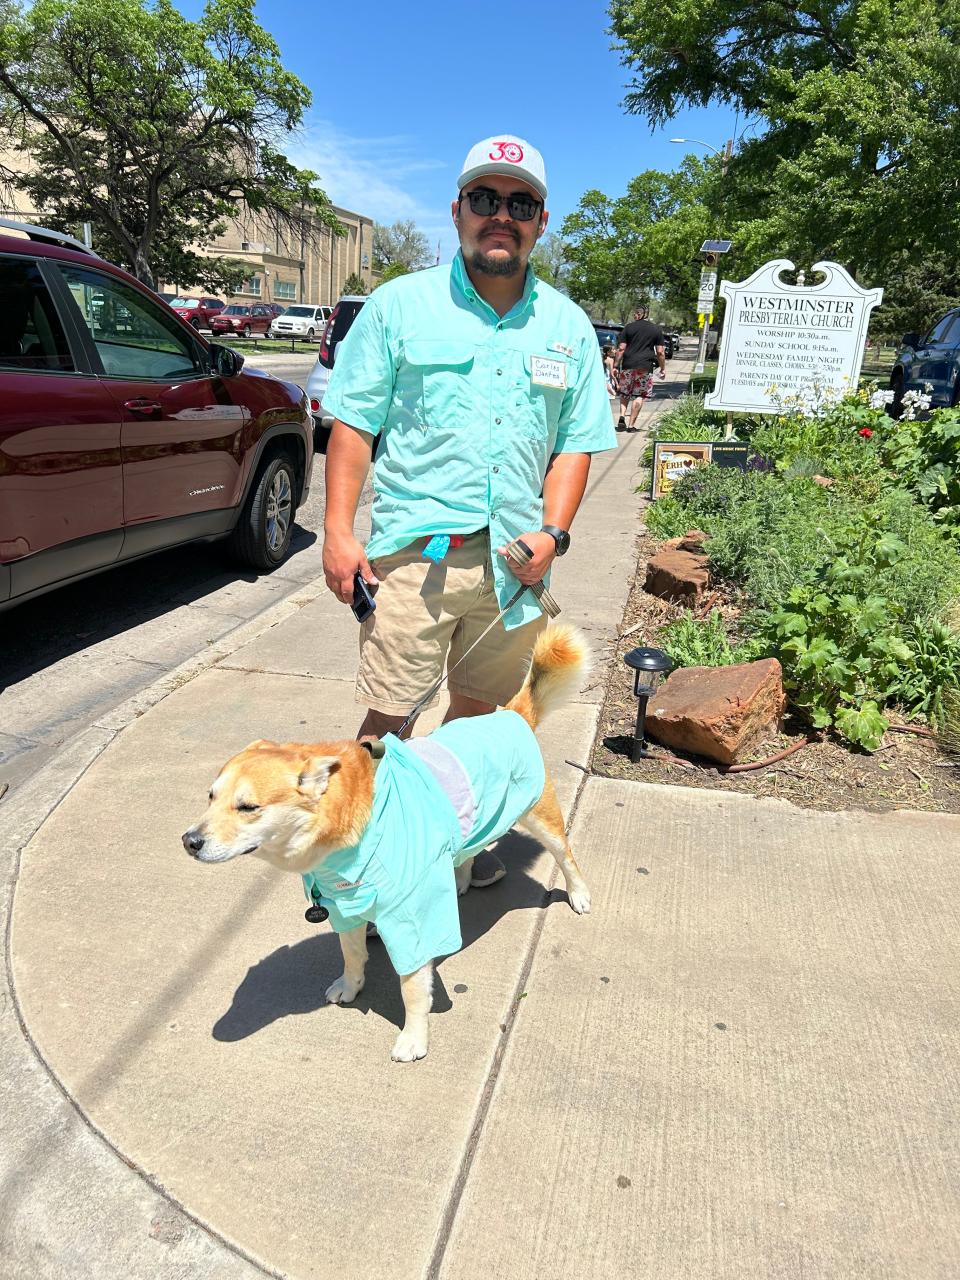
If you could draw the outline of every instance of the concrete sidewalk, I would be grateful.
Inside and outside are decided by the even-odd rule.
[[[255,736],[316,739],[353,733],[356,628],[350,613],[319,589],[294,600],[85,735],[5,818],[10,989],[0,1020],[5,1087],[0,1097],[0,1276],[151,1280],[252,1277],[627,1277],[954,1277],[960,1267],[960,1154],[957,1150],[960,826],[957,817],[804,813],[784,803],[585,777],[607,657],[634,573],[641,436],[620,436],[617,453],[597,458],[571,552],[553,578],[564,616],[588,631],[598,667],[579,699],[546,723],[540,739],[572,824],[571,839],[595,897],[592,915],[578,919],[551,883],[552,859],[516,833],[501,843],[508,879],[462,900],[463,950],[440,964],[429,1058],[413,1066],[392,1065],[388,1055],[402,1011],[396,977],[374,944],[365,988],[353,1007],[325,1007],[322,992],[340,969],[335,935],[304,922],[299,882],[251,861],[205,868],[187,860],[178,836],[203,810],[207,786],[226,757]],[[669,369],[679,380],[691,362],[678,356]]]

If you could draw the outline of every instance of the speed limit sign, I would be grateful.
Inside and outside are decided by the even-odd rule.
[[[701,274],[696,312],[706,314],[711,313],[714,309],[713,304],[716,296],[717,282],[717,271],[704,270]]]

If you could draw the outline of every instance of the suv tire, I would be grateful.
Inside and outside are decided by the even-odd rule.
[[[190,321],[191,326],[197,331],[199,332],[202,326],[201,319],[195,315]]]
[[[306,339],[309,342],[313,342],[315,337],[315,330],[311,327],[307,330]]]
[[[230,541],[230,550],[243,564],[263,572],[271,572],[286,558],[292,535],[297,481],[294,466],[287,455],[281,453],[261,465]]]
[[[251,337],[251,327],[249,324],[245,324],[242,329],[242,334],[243,338],[248,339]]]

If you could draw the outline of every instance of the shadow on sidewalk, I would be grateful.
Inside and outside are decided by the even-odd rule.
[[[250,968],[235,992],[231,1006],[212,1026],[213,1039],[231,1044],[259,1032],[279,1018],[312,1013],[326,1007],[325,989],[342,971],[342,957],[337,935],[327,926],[316,936],[291,946],[282,946]],[[514,831],[500,841],[497,850],[509,872],[503,880],[484,890],[471,889],[460,901],[461,931],[464,951],[511,911],[539,908],[556,901],[567,905],[563,890],[548,891],[526,872],[541,854],[541,846],[531,838]],[[402,1028],[404,1013],[398,979],[381,940],[370,939],[365,987],[355,1001],[341,1008],[366,1015],[370,1011]],[[441,977],[442,960],[436,966],[433,1014],[444,1014],[453,1007]]]

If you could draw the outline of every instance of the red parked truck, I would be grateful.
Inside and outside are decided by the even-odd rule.
[[[239,560],[263,572],[277,567],[288,553],[295,512],[308,494],[313,460],[313,423],[301,388],[256,371],[243,372],[243,356],[204,339],[134,278],[62,233],[0,219],[0,470],[0,610],[61,584],[165,548],[197,540],[228,539]]]

